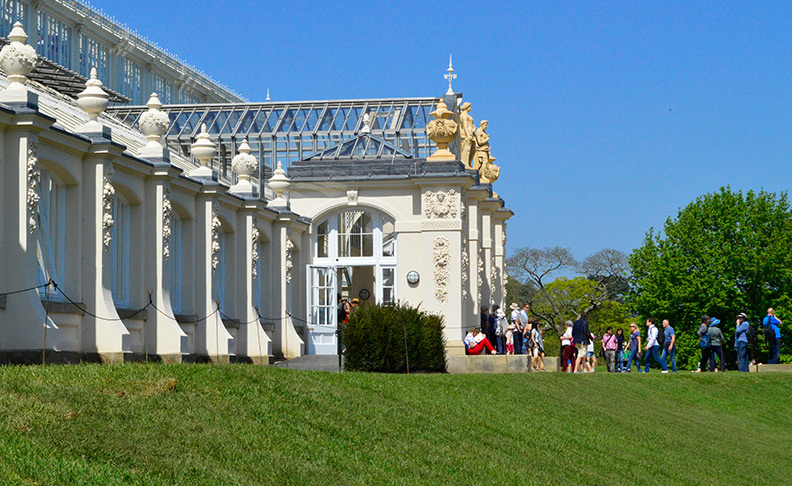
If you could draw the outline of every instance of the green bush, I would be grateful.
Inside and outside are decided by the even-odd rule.
[[[397,373],[410,372],[446,372],[444,329],[443,318],[403,304],[387,305],[365,304],[357,308],[350,317],[348,325],[341,330],[341,339],[345,347],[344,358],[344,369],[348,371],[360,371]]]

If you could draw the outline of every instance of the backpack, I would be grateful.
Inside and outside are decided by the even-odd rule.
[[[700,345],[701,349],[708,349],[710,346],[710,338],[709,333],[704,333],[706,334],[703,334],[700,341]]]
[[[756,337],[756,330],[753,325],[749,323],[749,326],[746,335],[749,344],[755,341]]]
[[[665,334],[664,327],[662,331],[658,328],[655,328],[659,330],[658,331],[656,340],[658,345],[662,348],[665,344]]]
[[[767,323],[763,325],[765,336],[766,342],[769,344],[775,344],[777,341],[775,331],[772,326],[771,319],[767,318]]]

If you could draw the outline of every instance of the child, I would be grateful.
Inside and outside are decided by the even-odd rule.
[[[506,355],[514,355],[514,349],[513,338],[515,327],[513,324],[509,324],[507,328],[506,335]]]

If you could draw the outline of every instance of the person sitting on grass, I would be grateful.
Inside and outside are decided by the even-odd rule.
[[[464,341],[467,348],[467,355],[480,355],[485,348],[492,354],[498,354],[489,341],[480,330],[479,328],[474,328],[465,336]]]

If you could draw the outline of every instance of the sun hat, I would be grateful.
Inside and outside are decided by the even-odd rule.
[[[737,318],[741,318],[745,320],[748,320],[748,316],[744,313],[741,313],[736,316]]]
[[[718,319],[714,317],[713,316],[710,320],[710,326],[712,327],[717,326],[719,325],[721,321]]]
[[[514,330],[515,328],[516,327],[512,324],[509,324],[507,328],[507,330]]]
[[[519,305],[517,303],[513,303],[510,305],[510,309],[512,310],[516,310],[519,309]]]

